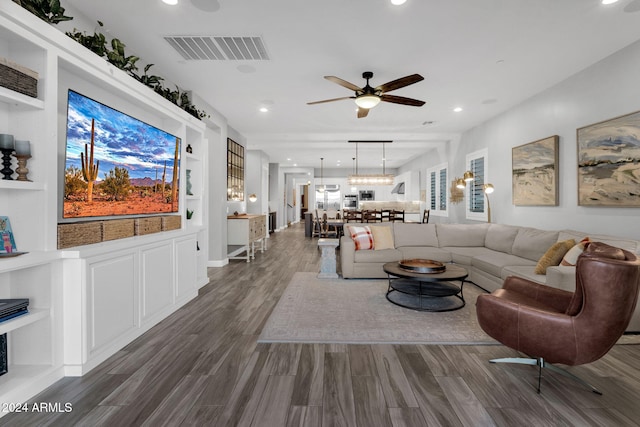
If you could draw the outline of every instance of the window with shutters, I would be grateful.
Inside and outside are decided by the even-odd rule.
[[[448,216],[448,192],[447,194],[448,166],[447,162],[428,169],[427,172],[427,187],[428,191],[427,198],[427,207],[430,211],[431,215],[442,216]]]
[[[487,221],[487,214],[485,206],[485,198],[483,190],[483,184],[488,181],[487,173],[488,169],[488,153],[486,148],[467,155],[466,160],[467,169],[473,173],[474,177],[473,181],[467,182],[466,191],[466,218],[472,220]]]

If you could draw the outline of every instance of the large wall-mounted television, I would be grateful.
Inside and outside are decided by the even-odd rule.
[[[64,181],[63,220],[149,215],[178,212],[179,188],[180,138],[72,90],[68,90],[68,97]]]

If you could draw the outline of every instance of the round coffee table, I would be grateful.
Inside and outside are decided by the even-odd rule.
[[[401,267],[398,262],[391,262],[383,265],[383,269],[388,275],[389,285],[386,297],[390,302],[403,307],[416,310],[438,312],[457,310],[465,306],[462,287],[468,274],[466,269],[454,264],[446,264],[446,271],[439,273],[424,273],[407,270]],[[459,286],[450,281],[461,281]]]

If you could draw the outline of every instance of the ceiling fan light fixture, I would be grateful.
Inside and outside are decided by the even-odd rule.
[[[368,94],[364,94],[356,97],[355,102],[358,107],[366,109],[370,109],[376,106],[380,103],[380,97],[376,95]]]

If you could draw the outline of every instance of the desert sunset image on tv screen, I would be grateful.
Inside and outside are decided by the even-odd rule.
[[[63,218],[79,218],[178,212],[178,186],[180,151],[180,139],[168,133],[69,89],[68,99],[66,149],[64,187]]]

